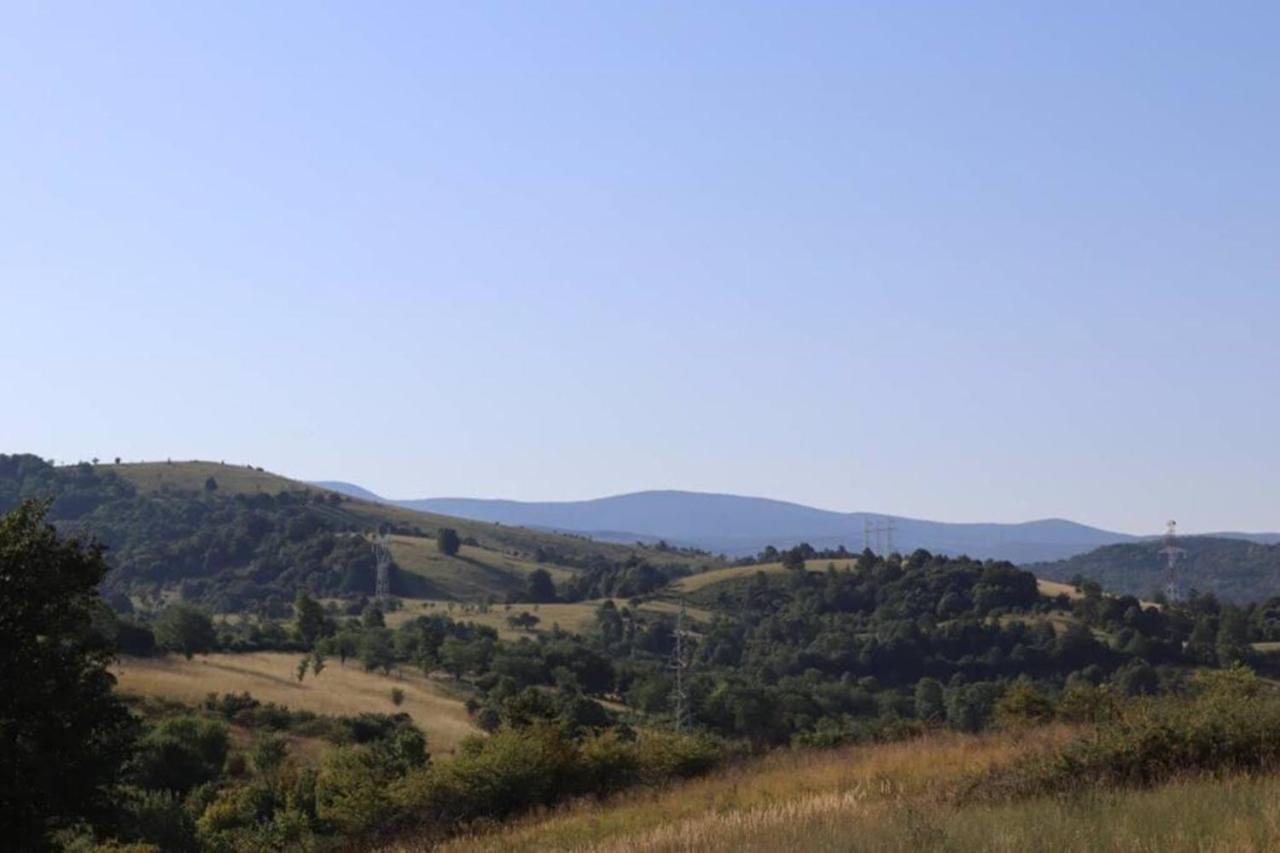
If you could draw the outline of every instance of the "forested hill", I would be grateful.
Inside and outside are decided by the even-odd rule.
[[[1211,537],[1186,537],[1178,542],[1185,553],[1177,568],[1183,590],[1213,594],[1225,600],[1236,602],[1260,601],[1280,593],[1280,545]],[[1149,597],[1165,587],[1167,559],[1160,552],[1164,545],[1160,539],[1142,542],[1107,546],[1067,559],[1027,567],[1042,577],[1064,581],[1080,576],[1098,581],[1106,589],[1113,592]]]
[[[258,609],[286,611],[297,589],[306,588],[319,595],[360,595],[374,592],[375,560],[367,536],[380,529],[391,534],[392,590],[397,595],[471,599],[500,598],[524,588],[529,571],[542,566],[561,579],[581,569],[641,562],[681,571],[710,560],[703,554],[620,545],[423,513],[363,501],[293,481],[252,467],[203,462],[54,466],[34,455],[0,455],[0,514],[28,498],[50,499],[49,519],[62,531],[94,538],[105,546],[112,570],[104,590],[118,607],[127,608],[130,598],[180,596],[219,611]],[[442,527],[456,531],[460,544],[455,554],[439,553],[434,538]]]

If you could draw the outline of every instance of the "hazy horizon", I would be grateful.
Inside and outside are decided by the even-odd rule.
[[[0,291],[5,307],[0,450],[60,459],[209,459],[260,466],[299,479],[344,479],[388,496],[576,500],[650,489],[719,492],[940,521],[1019,521],[1059,517],[1125,533],[1154,534],[1172,517],[1188,532],[1278,530],[1280,335],[1280,55],[1273,46],[1280,8],[1266,4],[1139,8],[1087,3],[1058,8],[817,5],[802,12],[765,5],[484,7],[393,3],[359,8],[223,4],[213,7],[26,6],[9,10],[0,39]]]

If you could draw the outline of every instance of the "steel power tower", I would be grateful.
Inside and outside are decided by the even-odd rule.
[[[1178,545],[1177,529],[1177,521],[1171,520],[1167,522],[1163,548],[1158,553],[1166,556],[1166,574],[1165,597],[1171,602],[1181,600],[1181,588],[1177,569],[1178,563],[1187,551]]]
[[[385,531],[380,531],[375,536],[372,542],[376,565],[375,599],[384,604],[391,594],[390,587],[390,569],[392,562],[392,558],[389,545],[389,537]]]
[[[692,665],[692,649],[694,641],[700,636],[696,633],[685,628],[686,607],[682,604],[673,633],[674,645],[669,667],[673,672],[674,684],[672,694],[674,709],[674,726],[677,731],[682,731],[690,725],[690,714],[687,675]]]

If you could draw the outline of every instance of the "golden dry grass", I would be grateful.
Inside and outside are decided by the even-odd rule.
[[[167,488],[182,491],[201,491],[208,477],[215,477],[220,494],[254,494],[259,493],[276,494],[280,492],[311,488],[307,484],[243,465],[194,460],[178,462],[150,462],[114,464],[99,464],[98,469],[104,472],[115,472],[143,492],[157,492]]]
[[[119,688],[124,692],[168,698],[188,703],[201,702],[208,693],[248,692],[259,700],[326,715],[352,715],[364,712],[407,712],[427,735],[432,752],[451,752],[462,738],[475,732],[461,698],[453,694],[447,685],[406,670],[401,678],[366,672],[353,660],[341,667],[336,659],[330,660],[318,678],[310,674],[300,683],[294,676],[300,655],[272,652],[238,654],[211,654],[188,660],[175,656],[148,658],[123,657],[114,668]],[[397,686],[405,692],[405,700],[398,708],[390,701],[390,690]]]
[[[719,583],[740,578],[750,577],[760,572],[771,574],[783,573],[787,571],[780,562],[745,566],[737,566],[711,570],[683,578],[671,585],[671,590],[677,594],[689,594]],[[806,570],[813,572],[825,572],[830,564],[840,570],[851,568],[855,561],[850,559],[842,560],[817,560],[806,561]]]
[[[443,615],[459,622],[471,622],[496,629],[501,639],[517,639],[551,631],[557,625],[566,632],[580,634],[587,633],[595,624],[596,612],[605,599],[568,603],[491,605],[485,613],[479,605],[439,600],[417,600],[405,599],[402,609],[385,614],[386,625],[394,628],[421,615]],[[673,614],[679,612],[681,605],[667,601],[650,601],[637,606],[642,613]],[[527,611],[541,620],[532,630],[512,628],[507,622],[508,618]],[[710,611],[687,607],[687,614],[693,621],[708,622],[711,618]],[[614,599],[615,606],[627,606],[627,601]]]
[[[976,736],[941,733],[914,741],[822,751],[782,751],[704,778],[656,791],[631,792],[603,803],[584,801],[543,816],[528,819],[500,832],[457,839],[442,849],[457,852],[491,850],[518,851],[569,850],[624,851],[746,850],[753,837],[768,829],[818,817],[841,821],[878,816],[908,800],[932,809],[944,792],[961,780],[1034,751],[1045,750],[1064,742],[1072,733],[1063,727],[1048,727],[1019,736],[994,734]],[[798,846],[752,848],[808,850],[801,839]]]

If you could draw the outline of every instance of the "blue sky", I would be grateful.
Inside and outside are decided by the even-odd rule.
[[[1056,515],[1134,532],[1155,532],[1172,516],[1187,529],[1280,529],[1280,338],[1280,5],[1258,3],[585,4],[16,3],[0,9],[0,448],[58,458],[207,458],[258,464],[296,477],[350,479],[389,496],[465,495],[554,500],[664,487],[765,495],[828,507],[950,520],[1019,520]]]

